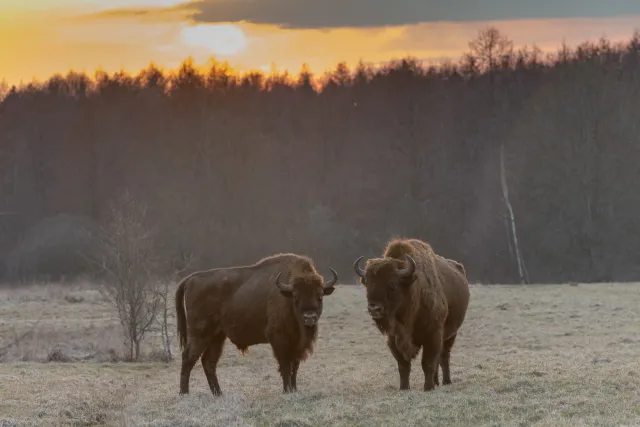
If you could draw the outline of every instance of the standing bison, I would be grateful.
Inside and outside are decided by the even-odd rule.
[[[450,353],[458,331],[464,320],[470,297],[468,283],[464,267],[456,261],[444,258],[434,253],[430,245],[417,239],[396,239],[388,244],[383,258],[368,259],[364,270],[359,267],[360,257],[354,262],[354,268],[366,290],[368,311],[380,331],[387,336],[387,344],[398,365],[401,390],[409,389],[411,362],[422,348],[422,367],[425,377],[424,390],[432,390],[438,384],[438,363],[443,367],[443,384],[450,384]]]
[[[221,391],[216,372],[216,367],[222,352],[226,337],[243,353],[252,345],[269,343],[277,360],[283,383],[284,393],[295,391],[297,374],[300,362],[312,353],[318,330],[317,323],[323,310],[323,296],[332,294],[338,278],[337,273],[332,269],[333,278],[326,282],[316,270],[312,261],[307,257],[294,254],[278,254],[263,259],[253,265],[214,269],[196,272],[183,279],[179,285],[175,295],[178,338],[183,349],[180,382],[180,394],[188,394],[190,374],[199,357],[213,395],[220,395]]]

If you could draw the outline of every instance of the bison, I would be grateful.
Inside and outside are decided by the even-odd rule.
[[[438,384],[438,364],[443,368],[443,384],[450,384],[450,353],[458,331],[465,318],[470,296],[466,272],[461,263],[436,255],[429,244],[416,239],[395,239],[389,242],[382,258],[369,259],[363,271],[359,264],[363,257],[358,258],[354,264],[354,269],[365,287],[369,313],[381,333],[387,336],[387,345],[397,362],[401,390],[408,390],[411,363],[422,347],[422,368],[425,376],[424,391],[431,390]]]
[[[190,374],[196,362],[200,358],[210,389],[214,396],[222,394],[217,376],[216,369],[226,337],[244,354],[251,345],[270,343],[282,378],[284,393],[297,391],[296,381],[299,364],[312,353],[318,330],[318,321],[323,311],[323,297],[333,294],[338,277],[336,271],[330,268],[333,278],[327,281],[317,272],[311,259],[305,256],[288,253],[267,257],[252,265],[221,268],[195,272],[183,279],[178,286],[175,297],[178,336],[180,345],[183,350],[180,380],[180,395],[189,393]]]

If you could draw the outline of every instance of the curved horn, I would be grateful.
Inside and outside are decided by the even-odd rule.
[[[285,284],[280,281],[281,272],[279,272],[276,278],[276,284],[280,290],[289,292],[293,291],[293,286],[290,284]]]
[[[337,272],[332,268],[328,268],[331,270],[333,277],[333,278],[329,280],[324,282],[323,285],[324,288],[328,288],[332,287],[337,283],[338,277]]]
[[[359,267],[359,263],[364,257],[365,256],[361,256],[353,263],[354,270],[359,277],[363,278],[365,277],[365,273],[364,270]]]
[[[409,266],[403,269],[398,270],[398,274],[402,277],[408,277],[412,275],[415,272],[416,266],[415,260],[410,256],[406,254],[407,255],[405,255],[409,262]]]

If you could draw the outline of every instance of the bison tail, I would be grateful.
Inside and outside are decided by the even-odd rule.
[[[176,317],[177,325],[177,332],[180,348],[185,348],[187,343],[186,315],[184,305],[184,300],[185,286],[187,282],[187,279],[183,279],[180,283],[176,291],[175,298]]]

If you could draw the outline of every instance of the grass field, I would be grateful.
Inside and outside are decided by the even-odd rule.
[[[396,364],[365,311],[364,292],[362,286],[341,286],[326,300],[315,354],[300,366],[297,395],[282,395],[276,364],[267,345],[252,347],[244,357],[228,342],[218,370],[224,397],[214,398],[209,391],[199,363],[193,371],[190,396],[178,397],[179,356],[174,362],[112,363],[121,349],[118,321],[97,292],[86,287],[66,288],[55,286],[0,292],[0,345],[30,327],[42,316],[34,332],[5,355],[6,362],[0,365],[0,426],[195,426],[412,426],[416,425],[471,426],[601,426],[640,425],[640,286],[628,284],[567,286],[473,286],[470,308],[452,354],[452,384],[427,393],[422,391],[423,377],[419,362],[413,364],[411,391],[399,392]],[[150,337],[146,349],[160,346],[159,337]],[[70,363],[38,363],[49,360],[84,360]]]

